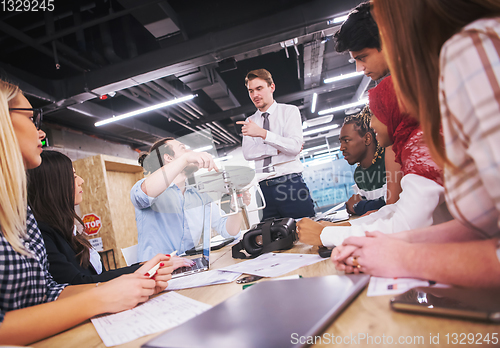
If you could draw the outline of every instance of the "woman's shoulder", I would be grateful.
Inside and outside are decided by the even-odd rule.
[[[493,17],[489,18],[482,18],[468,24],[446,41],[442,48],[441,52],[442,56],[444,53],[451,54],[457,54],[464,51],[467,47],[471,48],[470,43],[476,40],[476,42],[479,34],[479,40],[483,40],[482,35],[484,38],[491,37],[499,38],[500,32],[500,17]]]
[[[38,227],[40,231],[43,234],[53,235],[57,234],[56,230],[53,228],[48,224],[42,221],[37,221]]]
[[[38,227],[45,242],[46,244],[48,240],[49,239],[56,243],[62,241],[60,240],[64,240],[64,238],[61,233],[48,224],[42,221],[37,221]]]

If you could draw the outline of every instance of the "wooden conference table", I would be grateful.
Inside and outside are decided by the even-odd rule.
[[[475,339],[489,335],[490,340],[495,332],[497,338],[500,334],[500,325],[496,325],[464,320],[443,318],[394,312],[389,307],[390,296],[366,297],[366,288],[325,331],[325,333],[344,337],[353,335],[366,334],[367,338],[372,335],[374,342],[371,346],[366,340],[362,342],[347,342],[348,344],[335,344],[335,346],[370,346],[385,347],[384,343],[375,344],[379,336],[381,341],[385,337],[391,336],[394,340],[393,346],[398,346],[397,341],[401,336],[406,342],[405,347],[430,346],[430,336],[434,336],[434,342],[437,343],[435,338],[439,333],[439,343],[433,346],[455,346],[461,342],[468,344],[467,335],[474,334]],[[37,348],[72,347],[93,347],[106,348],[89,320],[71,329],[31,345]],[[228,284],[214,285],[206,287],[182,290],[177,293],[211,305],[216,305],[230,297],[242,292],[242,285],[233,282]],[[299,274],[305,277],[311,277],[338,274],[330,260],[326,260],[297,270],[287,275]],[[231,255],[231,247],[227,246],[218,251],[211,252],[211,268],[215,269],[243,261],[233,259]],[[130,348],[139,347],[160,333],[156,333],[116,347]],[[298,253],[316,253],[318,248],[299,243],[287,252]],[[423,344],[416,344],[416,336],[422,336],[424,340]],[[312,347],[330,347],[333,345],[322,343]],[[447,344],[446,334],[449,334],[449,344]],[[482,346],[487,345],[485,341]]]

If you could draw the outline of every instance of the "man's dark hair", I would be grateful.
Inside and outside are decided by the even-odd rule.
[[[346,21],[342,25],[340,29],[335,33],[334,37],[336,41],[335,50],[340,53],[348,51],[360,51],[366,48],[377,48],[380,52],[380,40],[378,27],[370,12],[370,2],[364,2],[359,5],[350,12]]]

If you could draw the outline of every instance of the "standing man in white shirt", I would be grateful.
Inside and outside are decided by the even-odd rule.
[[[265,197],[266,205],[262,219],[288,217],[295,218],[310,217],[315,215],[313,203],[308,189],[302,178],[303,165],[298,157],[303,145],[302,124],[299,110],[296,106],[276,103],[273,97],[275,86],[271,75],[266,69],[258,69],[249,72],[244,80],[252,101],[258,110],[244,121],[236,122],[242,124],[243,144],[243,153],[246,160],[254,160],[257,173],[276,172],[270,179],[262,180],[259,184]]]

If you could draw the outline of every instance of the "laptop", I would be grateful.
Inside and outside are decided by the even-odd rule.
[[[210,237],[211,215],[212,204],[206,204],[204,207],[206,210],[208,205],[209,213],[208,211],[209,217],[208,230],[204,227],[207,225],[205,220],[207,213],[204,214],[202,229],[199,244],[194,248],[199,248],[202,256],[191,260],[195,262],[194,266],[188,267],[183,267],[179,268],[172,272],[172,279],[193,274],[200,272],[209,270],[210,264],[210,257],[211,241]]]
[[[141,347],[146,348],[190,348],[194,347],[215,348],[228,347],[251,348],[302,347],[307,345],[305,340],[299,337],[320,335],[329,325],[367,285],[370,277],[366,275],[332,275],[330,276],[261,282],[254,285],[188,321],[154,338]]]

